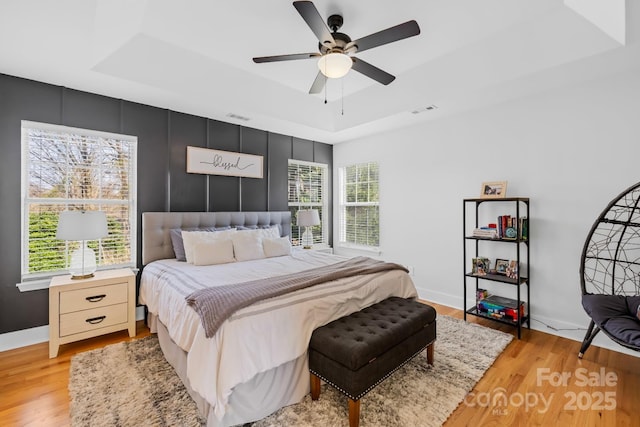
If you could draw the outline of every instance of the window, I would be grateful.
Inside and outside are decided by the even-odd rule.
[[[374,249],[379,249],[379,168],[377,162],[370,162],[340,168],[339,173],[340,198],[339,239],[340,244],[346,246]]]
[[[313,234],[313,244],[328,244],[327,220],[325,213],[329,213],[327,191],[327,180],[328,166],[324,164],[294,160],[290,159],[288,163],[288,204],[292,217],[292,224],[291,239],[294,246],[301,245],[301,238],[304,231],[303,227],[298,226],[296,219],[298,210],[307,209],[317,209],[319,214],[321,225],[310,227]]]
[[[56,233],[59,213],[64,210],[101,210],[106,212],[109,236],[87,243],[96,253],[98,268],[136,266],[136,169],[137,137],[113,134],[69,127],[22,121],[22,280],[44,278],[65,272],[69,265],[71,252],[77,248],[79,242],[57,240]]]

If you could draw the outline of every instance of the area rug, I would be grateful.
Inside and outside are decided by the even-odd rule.
[[[138,340],[120,343],[76,355],[71,360],[69,387],[71,402],[71,421],[73,426],[199,426],[204,422],[198,415],[196,407],[171,367],[164,359],[155,335]],[[425,353],[419,355],[362,398],[360,426],[441,426],[512,339],[512,335],[446,316],[440,315],[437,320],[437,340],[435,345],[434,366],[428,366]],[[319,401],[312,401],[308,395],[299,403],[282,409],[260,421],[253,423],[253,427],[288,426],[304,427],[321,426],[348,426],[348,412],[347,399],[329,386],[323,385]]]

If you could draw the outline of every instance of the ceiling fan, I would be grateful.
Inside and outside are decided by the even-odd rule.
[[[347,74],[351,68],[372,79],[386,86],[394,80],[394,76],[354,56],[358,52],[359,52],[420,34],[420,29],[416,21],[412,20],[386,29],[352,41],[348,35],[338,32],[343,23],[343,17],[339,15],[329,15],[326,25],[317,9],[311,1],[294,1],[293,5],[319,40],[319,52],[259,57],[254,57],[253,62],[259,63],[318,58],[319,71],[309,91],[310,95],[321,92],[325,85],[327,78],[340,78]]]

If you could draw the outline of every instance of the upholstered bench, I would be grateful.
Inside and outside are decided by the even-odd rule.
[[[319,399],[321,379],[331,385],[347,396],[349,400],[349,422],[351,427],[357,427],[359,423],[360,398],[427,347],[427,362],[433,365],[433,346],[436,336],[436,312],[434,308],[411,299],[391,297],[374,305],[334,321],[315,330],[312,335],[309,348],[309,368],[311,375],[311,396],[313,400]]]

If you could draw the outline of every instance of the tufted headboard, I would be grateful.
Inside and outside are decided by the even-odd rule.
[[[287,211],[274,211],[270,212],[146,212],[142,214],[142,263],[145,265],[155,260],[175,257],[169,232],[171,229],[188,228],[222,227],[229,226],[233,227],[240,226],[252,227],[257,226],[280,225],[281,236],[289,236],[291,228],[291,213]]]

